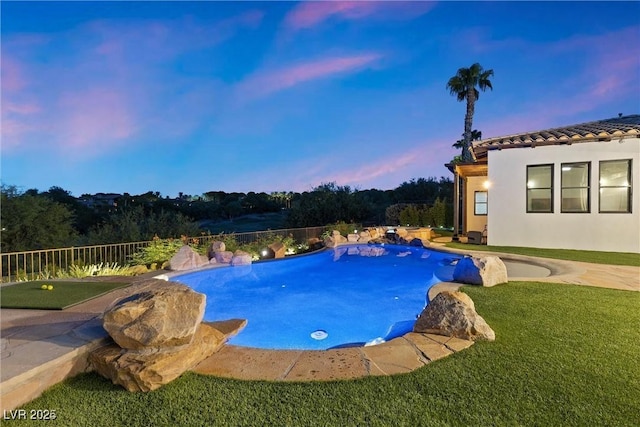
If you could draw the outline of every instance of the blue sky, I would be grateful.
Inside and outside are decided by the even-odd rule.
[[[447,92],[446,82],[458,69],[478,62],[486,69],[494,69],[493,90],[480,94],[473,126],[489,137],[561,126],[640,112],[640,2],[186,2],[1,2],[1,51],[2,183],[23,189],[59,186],[78,196],[85,193],[110,192],[138,194],[154,190],[173,197],[180,192],[196,195],[209,191],[243,192],[306,191],[328,181],[361,189],[391,189],[412,178],[451,176],[443,165],[459,153],[450,146],[462,135],[465,105]]]

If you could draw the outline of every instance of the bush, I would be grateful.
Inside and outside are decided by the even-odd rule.
[[[398,209],[403,208],[399,211],[398,220],[398,224],[403,225],[430,227],[444,227],[447,223],[447,207],[444,201],[438,198],[432,207],[424,205],[417,205],[413,204],[407,205],[399,204],[391,206],[387,211],[387,215],[388,219],[396,216]]]
[[[150,245],[141,249],[131,257],[131,264],[136,265],[145,265],[149,266],[155,264],[160,266],[171,259],[184,244],[181,239],[160,239],[156,236]]]
[[[339,221],[334,224],[326,225],[326,234],[327,232],[330,236],[334,230],[339,231],[341,235],[346,236],[352,233],[356,230],[360,230],[362,228],[361,224],[347,223],[343,221]]]
[[[135,270],[127,266],[120,266],[116,263],[108,264],[110,263],[99,263],[101,264],[84,266],[72,265],[69,269],[68,276],[64,277],[81,278],[95,276],[112,276],[116,275],[125,276],[130,276],[135,274]],[[61,278],[64,276],[59,276],[57,277]]]

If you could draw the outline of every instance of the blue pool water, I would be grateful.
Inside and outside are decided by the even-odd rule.
[[[377,343],[402,335],[411,330],[417,316],[425,306],[427,291],[435,283],[451,279],[457,256],[415,247],[390,245],[357,245],[326,250],[309,255],[273,261],[255,263],[249,266],[225,267],[174,276],[171,280],[185,284],[207,296],[205,320],[210,321],[238,318],[247,319],[247,326],[228,342],[235,345],[271,349],[325,349],[336,347]]]

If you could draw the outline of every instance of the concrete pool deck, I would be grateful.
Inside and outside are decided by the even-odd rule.
[[[131,281],[131,286],[113,291],[105,295],[61,311],[0,309],[0,410],[10,410],[31,401],[48,388],[67,378],[89,370],[87,355],[93,350],[109,343],[110,339],[102,327],[100,317],[107,306],[114,300],[140,291],[144,288],[137,282],[159,274],[154,273],[134,278],[113,277],[102,280]],[[247,380],[270,380],[293,381],[350,379],[371,375],[388,375],[412,371],[430,362],[468,347],[472,342],[435,335],[412,333],[377,346],[346,348],[319,351],[263,350],[227,345],[195,368],[195,372]],[[640,292],[640,267],[605,265],[479,252],[477,254],[504,256],[509,261],[530,263],[548,268],[552,275],[545,277],[509,277],[509,281],[530,280],[600,287]],[[441,290],[459,287],[454,283],[441,283],[432,288],[430,299]]]

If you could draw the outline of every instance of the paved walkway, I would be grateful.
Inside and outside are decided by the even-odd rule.
[[[132,282],[131,286],[110,293],[62,311],[0,309],[0,339],[1,359],[0,384],[1,410],[13,409],[39,396],[44,390],[66,378],[91,369],[87,363],[87,353],[111,341],[101,325],[100,317],[104,310],[112,301],[139,291],[146,286]],[[412,333],[377,346],[316,351],[260,350],[228,345],[195,368],[196,372],[243,379],[283,380],[287,381],[344,379],[373,375],[387,375],[411,371],[432,361],[468,347],[471,342],[434,335]],[[533,280],[602,287],[640,292],[640,268],[548,260],[506,254],[507,261],[532,263],[546,268],[552,275],[548,277],[510,277],[510,280]],[[434,293],[440,290],[460,286],[453,283],[442,283],[433,288]],[[117,277],[102,280],[122,281],[139,279]]]

